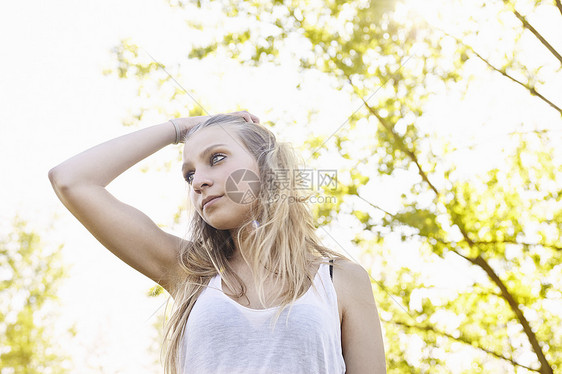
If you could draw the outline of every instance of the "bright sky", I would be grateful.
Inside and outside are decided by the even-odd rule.
[[[282,68],[267,67],[251,73],[224,61],[198,62],[185,60],[188,42],[201,36],[196,33],[186,33],[183,16],[162,1],[33,1],[0,4],[0,38],[3,54],[0,64],[0,142],[3,181],[0,185],[0,228],[4,233],[11,217],[17,212],[30,221],[49,245],[64,243],[65,262],[72,265],[71,274],[60,291],[62,305],[59,329],[76,323],[78,334],[66,347],[74,357],[77,373],[99,372],[101,366],[106,373],[159,372],[152,362],[155,357],[146,353],[154,333],[154,313],[164,300],[147,298],[144,293],[153,285],[151,281],[122,263],[97,242],[62,205],[53,192],[47,177],[47,170],[68,158],[94,145],[137,129],[163,122],[169,118],[166,113],[151,112],[137,128],[124,128],[120,122],[139,106],[134,83],[103,76],[101,71],[112,63],[111,49],[121,38],[130,37],[161,62],[169,65],[182,64],[182,75],[175,76],[208,111],[219,112],[233,108],[238,104],[259,116],[263,121],[281,118],[288,123],[308,124],[307,109],[316,109],[320,113],[312,121],[325,126],[316,133],[329,135],[360,105],[360,99],[350,100],[317,76],[308,77],[305,91],[294,90],[300,79],[288,63]],[[537,100],[530,104],[526,94],[513,89],[512,85],[483,69],[480,80],[473,82],[465,100],[453,94],[433,100],[423,121],[426,126],[435,126],[469,144],[479,141],[480,162],[475,162],[474,154],[458,154],[459,168],[471,174],[499,149],[479,135],[475,128],[499,138],[510,130],[514,122],[544,123],[545,128],[559,120]],[[173,173],[162,172],[140,173],[141,166],[156,165],[177,157],[179,147],[169,146],[117,178],[108,188],[119,199],[138,208],[176,235],[185,234],[181,229],[170,229],[173,215],[185,195],[185,187],[179,174],[180,163],[174,163]],[[396,185],[378,184],[369,187],[365,197],[390,210],[396,209],[399,193]],[[287,134],[279,134],[281,139],[298,141],[311,127],[304,126]],[[342,243],[348,243],[354,233],[350,230],[335,230],[331,233]],[[452,268],[442,276],[450,279],[456,271]],[[186,96],[183,105],[190,108],[194,103]],[[560,93],[549,92],[561,103]],[[167,110],[179,109],[162,103]],[[340,251],[336,243],[325,242]]]

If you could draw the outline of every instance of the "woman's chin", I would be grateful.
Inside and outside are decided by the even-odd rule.
[[[213,211],[208,213],[204,212],[203,218],[206,223],[214,228],[218,230],[232,230],[241,227],[244,221],[241,217],[247,218],[248,210],[238,211],[231,212],[227,215],[221,213],[223,212]]]
[[[208,217],[210,218],[205,218],[205,222],[217,230],[230,230],[239,226],[239,222],[233,222],[229,220],[219,219],[212,217],[214,218]]]

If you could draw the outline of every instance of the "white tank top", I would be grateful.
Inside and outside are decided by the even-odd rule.
[[[280,306],[264,309],[252,309],[241,305],[223,293],[220,273],[211,279],[208,287],[204,289],[193,307],[185,327],[180,356],[183,374],[344,374],[346,368],[342,353],[341,340],[341,331],[336,292],[329,274],[329,264],[321,264],[314,280],[315,289],[311,286],[306,293],[295,301],[289,314],[289,305],[281,314],[273,330],[271,324]]]

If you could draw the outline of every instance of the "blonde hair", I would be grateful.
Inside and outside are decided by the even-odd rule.
[[[233,130],[238,139],[257,161],[261,188],[249,216],[238,231],[238,241],[250,259],[241,252],[244,260],[250,264],[260,301],[265,305],[264,282],[270,274],[275,274],[276,293],[273,300],[282,299],[275,321],[287,306],[305,294],[314,277],[310,270],[310,266],[328,262],[322,257],[350,259],[321,245],[315,231],[314,221],[307,200],[311,195],[303,196],[301,190],[295,188],[294,171],[298,169],[297,157],[290,143],[278,142],[274,134],[263,125],[247,123],[239,116],[218,114],[193,127],[186,135],[186,141],[199,130],[213,126],[226,127]],[[181,278],[176,281],[170,295],[174,300],[172,313],[165,327],[163,351],[165,351],[164,373],[179,374],[181,346],[184,334],[189,333],[185,328],[190,313],[198,297],[214,276],[219,273],[229,288],[239,290],[235,297],[245,296],[245,287],[239,276],[233,271],[228,262],[236,248],[229,230],[218,230],[206,223],[196,210],[192,215],[190,224],[191,238],[180,251],[179,256],[182,272]],[[278,170],[284,170],[290,177],[281,184],[271,177]],[[249,233],[241,238],[240,232]]]

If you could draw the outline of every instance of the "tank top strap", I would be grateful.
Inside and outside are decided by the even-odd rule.
[[[331,271],[331,264],[326,263],[322,263],[318,269],[320,285],[324,291],[324,296],[322,297],[328,305],[331,312],[332,316],[337,322],[339,326],[339,311],[337,299],[337,294],[333,283]],[[324,257],[325,261],[329,258]]]

